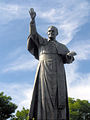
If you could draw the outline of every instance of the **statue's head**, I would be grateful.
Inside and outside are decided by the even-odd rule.
[[[58,34],[58,29],[57,28],[53,26],[49,26],[48,29],[48,33],[47,31],[48,35],[48,38],[54,40],[55,40],[55,39]]]

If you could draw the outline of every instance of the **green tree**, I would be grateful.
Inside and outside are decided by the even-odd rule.
[[[1,92],[0,95],[0,120],[5,120],[13,116],[12,113],[14,113],[17,107],[16,104],[15,104],[11,102],[12,98],[9,96],[3,94],[5,93]]]
[[[90,120],[90,103],[86,100],[82,100],[78,99],[76,100],[73,98],[69,98],[69,102],[70,114],[70,120]]]
[[[25,109],[23,106],[23,108],[20,112],[19,109],[16,113],[16,117],[15,117],[10,120],[28,120],[29,118],[29,114],[28,116],[29,112],[29,109]]]

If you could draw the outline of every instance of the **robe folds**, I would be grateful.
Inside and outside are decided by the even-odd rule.
[[[39,60],[39,61],[35,77],[33,93],[32,97],[31,106],[30,104],[29,120],[32,120],[32,118],[35,118],[35,120],[69,120],[69,115],[68,100],[67,89],[65,72],[64,65],[64,63],[70,63],[70,61],[71,60],[67,59],[66,55],[69,51],[66,46],[56,41],[49,41],[38,34],[35,27],[35,23],[31,24],[30,25],[30,30],[31,28],[30,34],[28,38],[27,44],[29,52],[37,59]]]

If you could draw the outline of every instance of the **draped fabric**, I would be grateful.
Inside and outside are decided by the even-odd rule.
[[[69,115],[68,100],[67,89],[65,72],[64,67],[64,63],[69,63],[69,59],[66,58],[66,55],[69,51],[66,46],[62,44],[57,42],[56,40],[54,41],[48,41],[47,39],[43,38],[36,32],[35,34],[31,34],[28,38],[28,49],[31,54],[35,56],[35,58],[39,60],[39,61],[36,73],[35,78],[34,86],[32,99],[30,107],[29,117],[30,119],[28,120],[32,120],[32,118],[35,118],[35,120],[69,120]]]

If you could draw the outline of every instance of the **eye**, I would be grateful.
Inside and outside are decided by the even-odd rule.
[[[47,31],[50,32],[51,32],[51,30]]]
[[[54,32],[54,30],[50,30],[47,32]]]

